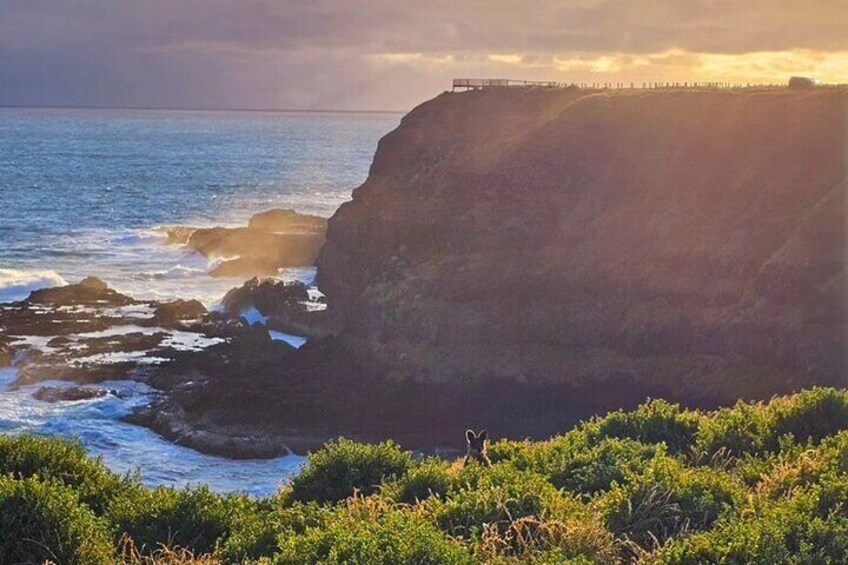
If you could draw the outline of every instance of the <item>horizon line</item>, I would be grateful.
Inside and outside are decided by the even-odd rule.
[[[257,108],[219,108],[185,107],[137,106],[82,105],[36,105],[0,104],[0,109],[45,109],[68,110],[103,110],[176,111],[217,112],[283,113],[323,113],[354,114],[406,114],[410,110],[379,110],[325,109],[283,108],[271,108],[267,109]]]

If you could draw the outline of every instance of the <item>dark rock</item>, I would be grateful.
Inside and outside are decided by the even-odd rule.
[[[253,278],[240,287],[232,289],[226,294],[222,302],[225,312],[237,316],[247,309],[255,308],[264,316],[268,318],[267,327],[296,335],[311,337],[324,337],[332,334],[335,330],[334,322],[331,311],[314,309],[315,304],[310,304],[310,297],[306,286],[300,282],[285,282],[273,279],[265,279]]]
[[[301,267],[314,265],[319,251],[325,240],[327,219],[300,214],[292,210],[270,210],[253,216],[248,227],[234,228],[215,227],[211,228],[171,227],[165,229],[169,244],[183,244],[189,249],[211,258],[228,258],[211,271],[213,276],[273,275],[282,267]]]
[[[254,230],[283,233],[312,233],[321,234],[325,233],[327,225],[327,219],[316,216],[301,214],[291,209],[273,209],[253,215],[249,221],[248,228]]]
[[[209,274],[214,277],[223,277],[268,276],[278,274],[281,268],[278,261],[274,258],[262,257],[238,257],[238,258],[221,261],[211,270]]]
[[[288,436],[268,430],[261,430],[255,426],[221,425],[193,421],[180,404],[163,399],[137,411],[125,418],[127,422],[147,427],[169,440],[204,453],[236,459],[258,459],[279,457],[293,452],[304,453],[308,450],[318,448],[322,443],[322,437]]]
[[[164,326],[172,326],[178,322],[199,319],[207,313],[207,310],[199,300],[188,300],[178,299],[172,301],[159,303],[155,306],[153,319],[154,323]]]
[[[32,396],[38,400],[51,403],[86,400],[103,397],[109,395],[110,391],[100,388],[84,386],[64,387],[53,387],[45,386],[38,389]]]
[[[84,288],[91,289],[97,291],[106,291],[108,287],[107,283],[95,277],[86,277],[78,283],[79,286]]]
[[[79,283],[60,287],[41,289],[31,292],[25,302],[31,304],[47,304],[55,306],[124,306],[138,303],[137,301],[112,289],[108,288],[104,282],[90,276]]]
[[[309,300],[309,295],[306,286],[300,282],[286,282],[273,279],[265,279],[253,278],[242,285],[227,292],[223,299],[222,304],[226,312],[237,314],[248,308],[254,307],[267,317],[296,308],[303,308],[303,304]]]

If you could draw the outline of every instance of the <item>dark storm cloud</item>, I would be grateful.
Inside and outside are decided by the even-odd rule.
[[[345,107],[403,107],[438,90],[452,71],[494,72],[507,63],[487,60],[489,54],[513,54],[521,60],[525,73],[551,73],[557,68],[580,68],[580,61],[613,54],[616,64],[626,67],[639,57],[675,49],[693,53],[726,54],[804,49],[819,52],[848,50],[848,3],[844,0],[705,0],[673,1],[651,0],[496,1],[470,0],[393,1],[289,0],[0,0],[0,104],[56,104],[260,107],[338,105]],[[423,59],[383,58],[393,54],[421,55]],[[608,68],[608,61],[585,65],[588,70]],[[575,65],[552,63],[575,56]]]

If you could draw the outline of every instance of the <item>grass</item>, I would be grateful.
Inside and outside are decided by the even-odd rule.
[[[308,564],[530,564],[848,563],[848,390],[819,388],[761,403],[743,403],[713,412],[692,411],[655,399],[629,412],[619,411],[587,421],[546,441],[500,441],[490,446],[491,467],[417,456],[390,442],[372,445],[339,439],[312,454],[304,471],[288,486],[266,499],[217,494],[204,487],[145,489],[134,476],[116,476],[74,442],[25,436],[0,437],[0,563],[31,563],[155,565],[253,563],[259,565]]]

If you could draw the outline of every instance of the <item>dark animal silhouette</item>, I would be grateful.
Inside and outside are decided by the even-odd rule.
[[[491,462],[486,453],[487,431],[483,430],[476,434],[470,429],[466,431],[466,437],[468,445],[465,461],[465,466],[473,461],[486,466],[491,466]]]

